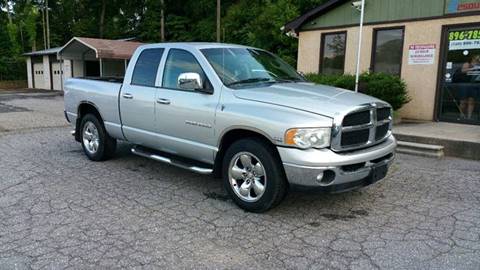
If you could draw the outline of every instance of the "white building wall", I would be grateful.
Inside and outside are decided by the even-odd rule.
[[[45,89],[52,89],[51,81],[50,78],[51,74],[50,65],[50,60],[49,55],[44,55],[43,58],[43,65],[44,85]]]
[[[84,72],[83,61],[79,60],[73,60],[72,62],[73,72],[72,76],[75,77],[82,77],[84,76]]]
[[[63,72],[63,77],[65,81],[67,79],[73,77],[72,70],[72,60],[63,60],[63,64],[62,68]]]
[[[31,57],[27,57],[26,63],[27,73],[27,80],[28,88],[33,88],[33,77],[32,62]]]

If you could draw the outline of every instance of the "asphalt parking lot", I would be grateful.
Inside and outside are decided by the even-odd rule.
[[[447,158],[441,160],[399,155],[387,179],[367,189],[335,195],[293,193],[280,206],[264,214],[253,214],[242,211],[227,198],[219,180],[195,174],[131,155],[127,144],[121,144],[116,158],[107,162],[95,163],[88,161],[70,134],[63,116],[63,97],[56,95],[0,94],[0,269],[108,269],[123,268],[146,269],[353,269],[480,269],[480,162]]]

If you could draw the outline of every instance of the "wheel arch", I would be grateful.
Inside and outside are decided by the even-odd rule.
[[[237,127],[228,130],[222,133],[219,140],[218,147],[218,151],[215,157],[214,166],[214,177],[221,178],[222,165],[223,159],[227,149],[235,142],[241,139],[251,138],[255,138],[260,140],[266,143],[271,146],[274,150],[275,155],[279,158],[281,158],[272,139],[268,135],[263,132],[256,129],[249,128],[243,127]]]
[[[97,117],[101,124],[103,124],[103,118],[100,112],[100,111],[94,103],[87,101],[81,101],[77,109],[77,116],[75,126],[75,131],[76,129],[75,136],[75,140],[80,141],[80,125],[83,117],[88,114],[93,114]]]

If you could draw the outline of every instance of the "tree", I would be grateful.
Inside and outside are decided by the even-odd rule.
[[[8,25],[0,30],[0,44],[9,49],[0,49],[1,55],[5,59],[19,58],[22,52],[33,50],[61,46],[74,36],[97,37],[116,39],[134,37],[144,42],[177,41],[198,41],[213,42],[219,39],[226,42],[249,45],[269,50],[279,55],[292,65],[296,63],[297,40],[286,36],[280,29],[286,22],[327,0],[221,0],[220,12],[217,11],[217,1],[213,0],[86,0],[57,0],[48,2],[49,22],[47,27],[45,5],[47,0],[0,0],[2,25]],[[217,14],[221,14],[221,24],[217,24]],[[45,35],[41,34],[45,26]]]

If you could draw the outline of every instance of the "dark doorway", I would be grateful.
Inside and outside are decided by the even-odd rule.
[[[100,65],[99,61],[85,61],[85,77],[100,77]]]
[[[440,90],[440,95],[438,111],[440,120],[473,124],[480,124],[480,24],[476,25],[460,26],[449,26],[444,28],[443,55],[442,55],[440,80],[439,84]]]

